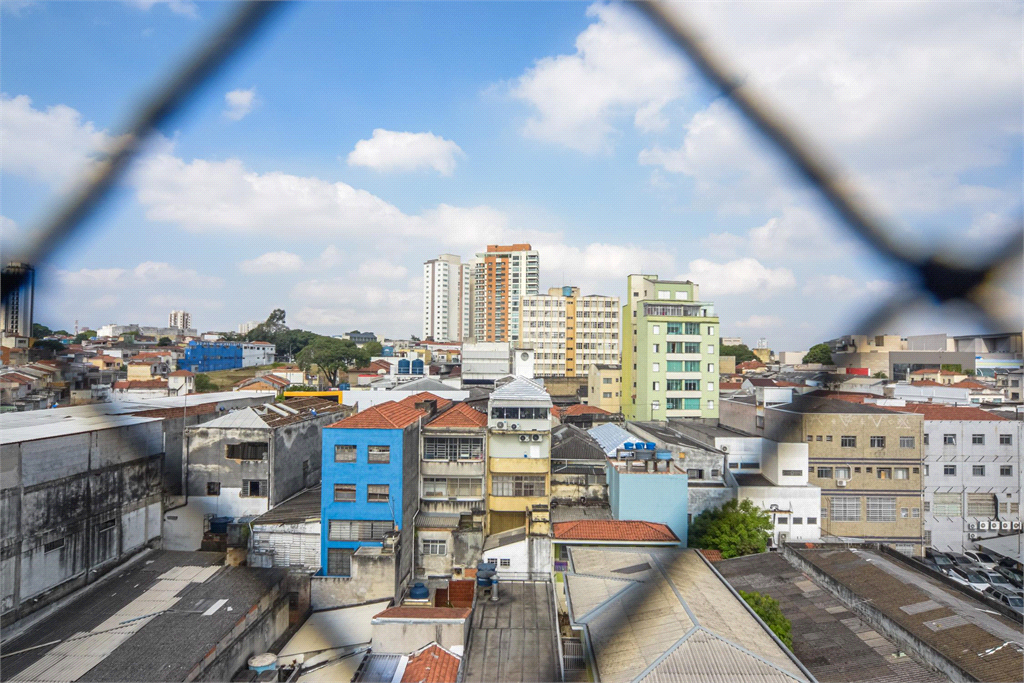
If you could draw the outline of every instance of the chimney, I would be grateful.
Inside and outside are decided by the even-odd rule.
[[[434,399],[428,399],[415,403],[414,406],[417,410],[425,411],[429,416],[433,416],[437,410],[437,401]]]

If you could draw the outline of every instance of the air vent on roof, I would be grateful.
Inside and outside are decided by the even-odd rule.
[[[525,435],[520,435],[520,441],[523,442],[529,441],[530,437],[529,436],[524,434]]]
[[[269,410],[280,416],[287,417],[289,414],[283,410],[281,410],[278,406],[271,404],[266,404],[265,407]]]
[[[299,413],[299,411],[283,403],[278,404],[274,406],[291,414],[295,415]]]

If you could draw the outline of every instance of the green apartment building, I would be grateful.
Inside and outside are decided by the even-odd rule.
[[[660,281],[657,275],[628,275],[627,303],[623,308],[622,371],[622,411],[627,420],[666,420],[670,418],[717,418],[719,414],[719,322],[712,303],[699,301],[698,284],[687,281]]]

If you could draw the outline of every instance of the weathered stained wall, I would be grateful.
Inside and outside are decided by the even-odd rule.
[[[373,548],[362,548],[352,556],[352,577],[344,577],[316,575],[311,578],[311,606],[314,611],[358,604],[384,599],[395,599],[401,595],[401,591],[396,590],[396,576],[397,570],[395,560],[398,555],[412,555],[415,551],[401,552],[398,548],[395,553],[382,553]]]
[[[459,655],[463,653],[468,638],[469,620],[439,619],[426,619],[406,620],[382,618],[373,618],[372,623],[372,638],[371,647],[374,653],[383,654],[406,654],[416,651],[436,641],[440,646]]]

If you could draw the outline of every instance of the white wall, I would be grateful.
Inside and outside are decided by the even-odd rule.
[[[342,404],[350,406],[357,406],[360,412],[372,406],[391,401],[399,401],[421,392],[416,391],[368,389],[364,390],[346,391],[342,393]],[[468,398],[470,394],[469,390],[451,389],[446,391],[431,392],[437,396],[457,402],[463,401]]]
[[[222,487],[220,496],[190,496],[188,504],[181,508],[165,512],[163,526],[163,548],[167,550],[194,551],[199,549],[204,531],[204,520],[207,515],[236,518],[261,515],[269,509],[267,497],[240,497],[240,488]]]
[[[799,486],[806,485],[808,481],[808,447],[806,443],[781,443],[765,439],[762,450],[762,474],[778,486]],[[799,471],[801,475],[784,475],[783,471]]]
[[[739,500],[748,499],[765,510],[770,510],[772,505],[778,506],[778,510],[786,511],[775,515],[776,523],[774,531],[774,539],[778,544],[781,533],[788,533],[787,541],[817,541],[820,537],[820,488],[812,486],[752,486],[746,487],[740,486],[737,493]],[[794,524],[795,519],[800,519],[802,524]],[[813,519],[815,523],[808,523],[808,519]],[[785,523],[780,522],[781,518],[785,518]]]

